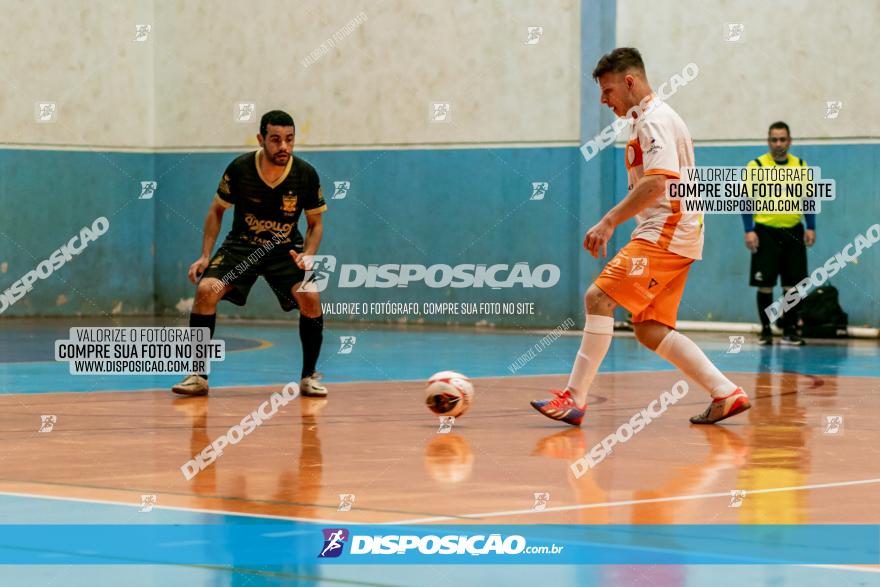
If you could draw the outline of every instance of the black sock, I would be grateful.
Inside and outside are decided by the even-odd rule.
[[[798,312],[795,306],[784,312],[781,320],[783,324],[784,334],[796,334],[798,319]],[[790,290],[794,288],[787,288],[785,291]]]
[[[211,339],[213,337],[216,321],[216,314],[198,314],[194,312],[190,314],[189,324],[190,328],[206,327],[209,328]],[[200,373],[198,374],[208,380],[208,373]]]
[[[315,372],[323,338],[323,315],[314,318],[300,315],[299,326],[299,330],[303,353],[303,361],[302,376],[303,378],[311,376]]]
[[[770,320],[765,311],[765,308],[769,307],[773,302],[773,296],[772,292],[761,292],[760,289],[757,293],[757,301],[758,311],[762,329],[766,329],[770,328]]]

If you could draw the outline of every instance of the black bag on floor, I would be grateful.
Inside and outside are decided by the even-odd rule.
[[[847,336],[848,315],[844,312],[838,301],[838,290],[830,285],[823,285],[808,294],[800,303],[798,307],[800,318],[802,322],[801,335],[810,338],[841,338]]]

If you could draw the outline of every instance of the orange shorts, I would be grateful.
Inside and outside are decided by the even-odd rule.
[[[631,312],[633,323],[654,320],[675,329],[677,312],[683,293],[689,269],[694,260],[668,251],[651,242],[636,238],[625,245],[610,261],[593,283],[616,302]]]

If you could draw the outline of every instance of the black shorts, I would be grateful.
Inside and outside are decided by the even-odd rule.
[[[774,287],[780,277],[782,286],[794,286],[803,279],[807,277],[807,258],[803,224],[798,224],[789,228],[777,228],[755,223],[755,231],[758,237],[758,250],[751,255],[750,285],[758,287]]]
[[[292,293],[293,287],[304,280],[305,271],[297,267],[289,253],[290,250],[296,248],[296,244],[277,245],[269,250],[259,245],[232,240],[226,240],[212,258],[200,279],[215,278],[232,288],[221,298],[239,306],[244,306],[250,291],[259,276],[264,277],[278,300],[281,307],[286,312],[298,308]]]

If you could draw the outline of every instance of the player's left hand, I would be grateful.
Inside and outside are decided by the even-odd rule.
[[[816,237],[815,230],[807,229],[804,234],[804,242],[807,247],[811,246],[815,243]]]
[[[294,250],[290,250],[289,253],[297,267],[303,270],[307,271],[312,269],[312,265],[311,261],[306,259],[307,255],[304,253],[300,253]]]
[[[584,248],[590,252],[592,256],[598,258],[600,251],[603,258],[607,256],[607,245],[615,229],[614,225],[604,217],[599,222],[587,231],[583,244]]]

